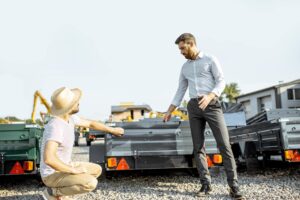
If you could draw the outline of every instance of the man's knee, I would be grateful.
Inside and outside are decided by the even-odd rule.
[[[93,191],[97,186],[98,182],[96,178],[92,178],[88,181],[90,182],[87,182],[84,186],[87,191]]]
[[[96,176],[99,177],[102,173],[102,167],[99,165],[97,165],[96,170]]]

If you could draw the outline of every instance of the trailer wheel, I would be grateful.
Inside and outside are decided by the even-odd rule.
[[[247,172],[250,174],[251,174],[258,171],[259,169],[259,162],[257,158],[253,157],[250,157],[245,159],[246,163]]]
[[[89,140],[86,141],[87,145],[87,146],[91,146],[91,141]]]
[[[238,145],[240,144],[232,144],[231,147],[234,157],[237,167],[240,167],[241,164],[239,159],[241,156],[242,155],[240,146]]]
[[[263,154],[263,168],[265,168],[270,160],[271,156],[270,154]]]
[[[259,162],[255,143],[251,142],[250,143],[246,143],[245,148],[245,157],[247,173],[251,174],[258,171],[259,169]]]
[[[106,179],[106,172],[105,163],[100,163],[101,169],[102,167],[102,172],[99,178],[102,179]]]
[[[200,177],[199,173],[198,172],[197,168],[192,168],[187,170],[188,174],[192,176],[193,177]]]

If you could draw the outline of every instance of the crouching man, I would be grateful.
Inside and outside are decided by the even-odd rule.
[[[43,182],[47,187],[42,194],[43,198],[47,200],[63,200],[72,199],[68,196],[89,192],[95,189],[97,185],[97,177],[99,177],[102,171],[101,167],[99,165],[87,162],[71,162],[71,158],[74,141],[74,127],[79,126],[107,132],[116,136],[122,136],[125,131],[121,128],[111,128],[99,122],[83,119],[73,114],[79,113],[79,103],[82,93],[80,89],[70,89],[63,87],[54,92],[51,98],[52,104],[51,111],[52,117],[45,127],[41,148],[41,156],[40,171]]]

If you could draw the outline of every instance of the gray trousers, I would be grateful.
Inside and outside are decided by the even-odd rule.
[[[212,100],[203,112],[199,107],[197,99],[191,99],[189,102],[187,107],[189,115],[189,119],[193,142],[195,160],[196,164],[200,177],[201,184],[211,184],[211,177],[209,172],[206,158],[205,145],[205,138],[204,134],[206,121],[208,123],[212,131],[214,136],[217,143],[217,146],[223,158],[223,162],[227,176],[227,180],[229,187],[238,185],[236,165],[229,140],[229,136],[220,103],[217,99]]]

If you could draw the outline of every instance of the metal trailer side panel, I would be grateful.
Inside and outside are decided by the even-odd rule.
[[[229,131],[230,135],[230,142],[233,144],[238,144],[240,145],[242,154],[244,155],[245,145],[246,143],[250,142],[255,143],[256,149],[257,151],[261,152],[267,150],[273,151],[274,150],[279,150],[281,149],[280,124],[278,123],[265,122],[261,122],[261,123],[250,125],[243,127],[235,129],[233,129]]]
[[[296,149],[300,150],[300,117],[290,117],[286,119],[283,118],[279,119],[281,127],[281,136],[283,148],[283,150],[289,150]]]
[[[8,174],[11,168],[12,168],[16,161],[19,161],[22,166],[24,161],[34,161],[34,170],[25,174],[32,174],[37,173],[37,168],[40,162],[40,142],[42,135],[43,129],[36,125],[14,124],[0,124],[0,149],[1,161],[0,159],[1,170],[0,174],[4,175]]]

